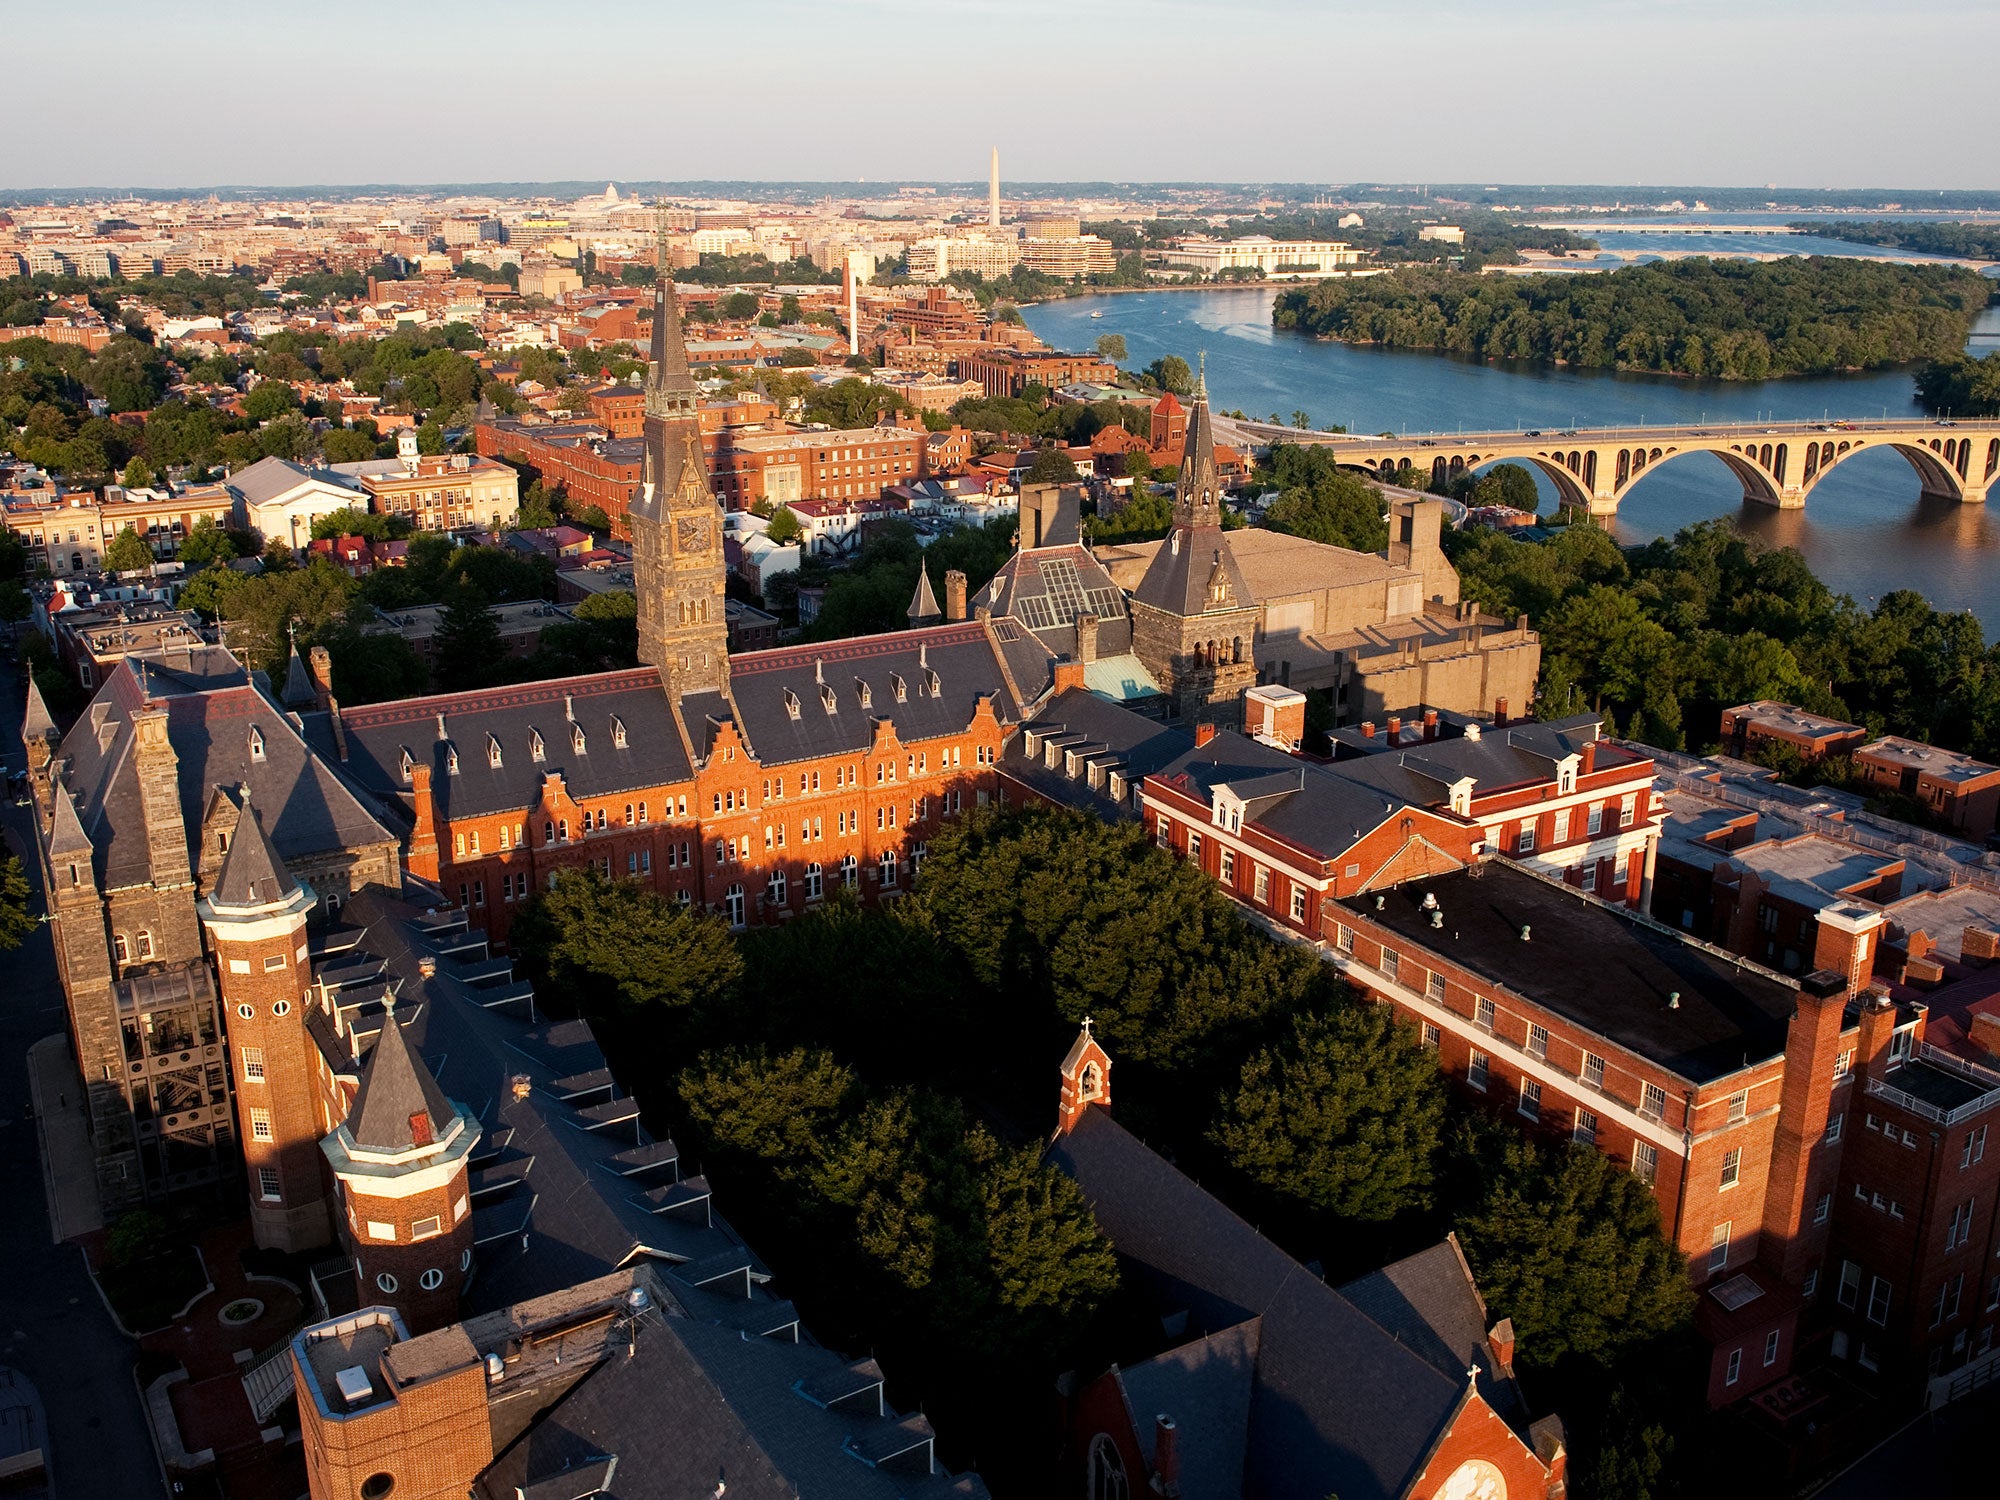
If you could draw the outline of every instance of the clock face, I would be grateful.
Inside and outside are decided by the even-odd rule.
[[[710,521],[703,517],[686,517],[679,520],[677,532],[677,547],[681,553],[697,553],[706,551],[710,543]]]

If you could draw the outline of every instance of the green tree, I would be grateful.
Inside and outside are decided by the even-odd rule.
[[[0,857],[0,951],[16,949],[31,935],[36,925],[35,919],[29,914],[30,888],[21,860],[10,853]]]
[[[1273,1195],[1343,1219],[1380,1223],[1429,1204],[1446,1107],[1445,1091],[1433,1055],[1418,1045],[1412,1028],[1396,1023],[1390,1007],[1347,999],[1324,1013],[1299,1017],[1285,1040],[1252,1053],[1211,1134],[1232,1167]]]
[[[1099,336],[1095,342],[1095,349],[1100,358],[1115,364],[1123,364],[1129,358],[1126,342],[1123,336],[1118,334],[1107,334]]]
[[[1072,483],[1079,477],[1076,465],[1065,450],[1051,447],[1040,450],[1026,472],[1025,482],[1033,484],[1048,483]]]
[[[493,616],[487,592],[462,580],[451,588],[436,632],[434,673],[440,690],[459,691],[488,686],[498,680],[506,659],[498,622]]]
[[[373,541],[384,541],[408,534],[412,526],[401,518],[371,512],[358,506],[349,506],[314,518],[310,534],[314,540],[337,538],[343,536],[358,536]]]
[[[377,444],[375,439],[358,430],[349,428],[333,428],[322,434],[321,441],[323,455],[329,463],[344,463],[365,461],[375,456]]]
[[[1469,1150],[1482,1190],[1456,1226],[1482,1291],[1496,1314],[1512,1318],[1526,1358],[1540,1367],[1552,1366],[1569,1354],[1600,1362],[1685,1326],[1695,1304],[1682,1255],[1662,1235],[1658,1203],[1649,1184],[1596,1150],[1570,1144],[1545,1147],[1503,1126],[1486,1126]]]
[[[684,1110],[710,1150],[744,1164],[763,1163],[784,1181],[804,1181],[816,1176],[856,1087],[856,1077],[826,1050],[797,1047],[773,1056],[762,1049],[725,1049],[708,1055],[680,1075],[676,1086]]]
[[[151,569],[155,561],[151,548],[130,524],[123,528],[106,548],[103,557],[105,569],[114,574]]]
[[[735,292],[727,295],[720,299],[717,306],[722,317],[734,321],[744,321],[756,317],[759,307],[759,301],[756,295],[746,292]]]
[[[1336,465],[1332,451],[1322,447],[1275,443],[1271,450],[1271,481],[1280,487],[1280,496],[1267,513],[1266,522],[1274,530],[1357,551],[1375,552],[1388,546],[1386,504],[1378,488]]]
[[[802,307],[796,294],[786,293],[781,296],[778,317],[780,325],[790,325],[799,323],[802,319]]]
[[[127,489],[143,489],[150,488],[154,482],[155,476],[153,469],[143,456],[135,456],[126,465],[120,477],[120,484]]]
[[[233,560],[238,554],[235,540],[229,532],[216,524],[212,518],[204,516],[185,534],[176,554],[179,561],[191,572]]]
[[[579,1000],[585,1010],[602,1010],[596,997],[609,994],[628,1007],[685,1007],[716,998],[737,983],[743,963],[726,926],[720,920],[677,905],[649,887],[630,881],[606,880],[592,869],[558,871],[552,886],[534,897],[515,924],[514,939],[522,952],[549,974],[554,984]]]
[[[1150,379],[1161,388],[1178,396],[1186,396],[1193,392],[1193,373],[1185,360],[1175,355],[1166,355],[1150,364],[1145,372]]]
[[[772,542],[781,545],[795,541],[803,533],[803,528],[797,517],[788,506],[779,506],[770,519],[766,534]]]
[[[273,420],[299,409],[299,399],[293,386],[283,380],[267,379],[260,382],[242,401],[244,415],[253,421],[260,423]]]

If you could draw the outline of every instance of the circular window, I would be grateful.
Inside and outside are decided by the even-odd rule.
[[[363,1481],[358,1492],[363,1500],[381,1500],[391,1494],[394,1488],[395,1482],[392,1476],[386,1472],[377,1472]]]
[[[462,1251],[460,1264],[462,1271],[469,1270],[472,1264],[473,1254],[470,1248]]]
[[[377,1275],[376,1284],[381,1291],[388,1294],[394,1294],[398,1288],[398,1283],[396,1277],[389,1273],[385,1272]]]
[[[254,1019],[255,1010],[252,1004],[238,1004],[237,1013],[243,1019]]]
[[[420,1279],[420,1286],[426,1290],[434,1290],[441,1286],[443,1279],[443,1274],[441,1270],[433,1268],[424,1271]]]
[[[289,1001],[281,1000],[274,1003],[272,1010],[274,1016],[281,1017],[288,1015],[292,1007]]]

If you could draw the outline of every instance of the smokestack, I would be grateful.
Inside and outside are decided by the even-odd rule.
[[[1000,172],[998,151],[996,144],[992,150],[991,157],[989,191],[989,228],[995,231],[999,230],[1001,226],[1000,193]]]
[[[858,354],[858,299],[856,271],[851,251],[847,258],[846,274],[847,290],[847,320],[849,332],[850,357]]]

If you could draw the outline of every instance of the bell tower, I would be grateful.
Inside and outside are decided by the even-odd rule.
[[[1111,1058],[1093,1034],[1091,1019],[1086,1015],[1079,1034],[1061,1064],[1058,1119],[1055,1135],[1069,1134],[1092,1106],[1109,1109],[1111,1101],[1110,1084]]]
[[[309,975],[306,920],[317,899],[312,890],[289,873],[260,823],[245,788],[239,815],[213,889],[195,904],[216,963],[238,1111],[253,1230],[258,1246],[294,1252],[328,1244],[332,1238],[324,1172],[316,1149],[321,1128],[317,1110],[316,1049],[305,1028]]]
[[[688,693],[722,691],[727,682],[727,625],[724,609],[725,573],[720,516],[707,473],[699,424],[697,399],[686,353],[676,292],[670,277],[662,216],[648,374],[645,391],[643,483],[628,513],[634,551],[640,661],[659,668],[675,701]]]

